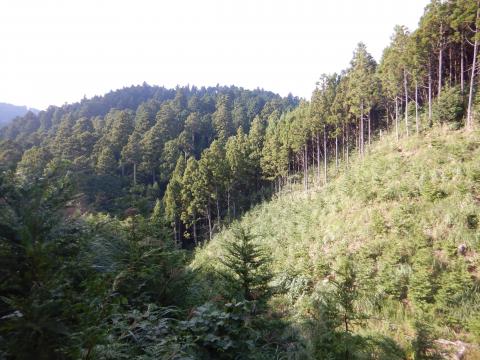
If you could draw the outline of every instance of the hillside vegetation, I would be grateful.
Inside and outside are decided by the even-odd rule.
[[[387,136],[367,150],[365,157],[355,159],[348,169],[342,167],[329,185],[308,191],[286,189],[271,201],[259,205],[244,215],[240,221],[241,226],[256,236],[257,241],[267,247],[272,256],[272,266],[278,293],[271,301],[275,311],[284,312],[304,331],[310,352],[320,352],[322,331],[318,322],[322,320],[320,299],[330,292],[337,272],[347,260],[351,262],[355,273],[355,285],[359,293],[351,312],[362,316],[354,321],[353,333],[366,338],[386,336],[400,347],[387,356],[403,358],[417,349],[419,338],[461,340],[474,344],[480,342],[480,298],[478,291],[480,277],[479,262],[480,240],[478,229],[480,190],[480,132],[455,131],[437,128],[423,136],[406,138],[396,142],[393,136]],[[227,228],[197,252],[192,267],[208,272],[222,268],[223,244],[231,234]],[[221,289],[223,285],[219,278],[212,288]],[[316,320],[317,329],[305,325]]]
[[[479,258],[480,146],[480,93],[478,89],[478,50],[480,39],[480,0],[430,0],[415,32],[397,25],[378,64],[362,42],[356,46],[349,66],[337,74],[321,74],[310,100],[280,96],[262,89],[249,90],[233,86],[163,88],[145,83],[36,113],[30,112],[0,130],[0,359],[203,359],[207,360],[328,359],[428,359],[447,356],[448,351],[473,359],[479,358],[480,326]]]

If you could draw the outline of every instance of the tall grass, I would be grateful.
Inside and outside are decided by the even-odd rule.
[[[414,320],[422,314],[431,320],[432,336],[476,342],[480,341],[480,334],[476,328],[480,322],[480,304],[478,295],[480,276],[480,132],[457,131],[438,126],[424,134],[401,139],[398,143],[390,134],[371,145],[364,159],[352,155],[348,168],[344,164],[337,170],[334,165],[329,168],[331,179],[328,185],[305,192],[300,189],[286,190],[268,202],[260,204],[244,215],[240,222],[271,250],[276,283],[284,290],[271,301],[279,308],[288,309],[291,320],[300,324],[311,311],[311,299],[317,292],[319,285],[325,282],[331,269],[348,254],[352,254],[368,289],[365,305],[372,318],[358,332],[387,335],[407,351],[412,351],[415,341]],[[442,287],[449,286],[445,281],[456,282],[454,262],[462,264],[469,272],[464,301],[441,309],[437,294]],[[230,232],[227,228],[210,242],[197,250],[191,267],[215,269],[219,264],[216,259],[222,254],[221,245]],[[420,294],[421,290],[429,293],[424,303]],[[418,282],[426,289],[414,288]],[[458,252],[459,245],[466,250],[462,253]]]

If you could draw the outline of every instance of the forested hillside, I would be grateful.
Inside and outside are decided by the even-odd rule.
[[[275,293],[270,302],[272,308],[297,326],[303,337],[307,357],[315,359],[335,358],[344,359],[347,350],[350,358],[378,358],[393,359],[443,357],[451,350],[451,357],[465,346],[465,359],[477,359],[480,354],[479,341],[480,301],[478,264],[480,257],[478,222],[479,216],[480,135],[478,131],[467,133],[437,127],[421,136],[414,136],[396,141],[394,133],[369,146],[364,157],[354,154],[349,167],[330,165],[331,182],[319,190],[304,191],[297,187],[287,187],[273,199],[252,209],[232,229],[226,229],[203,247],[197,250],[191,268],[204,274],[203,294],[206,298],[223,293],[228,286],[222,276],[209,276],[227,271],[224,261],[228,256],[225,246],[235,235],[236,226],[247,229],[253,243],[262,245],[271,256],[271,268]]]
[[[16,117],[23,116],[29,111],[31,111],[36,113],[39,111],[34,109],[30,109],[25,106],[18,106],[6,103],[0,103],[0,127],[4,126],[7,124]]]
[[[259,90],[251,91],[233,87],[167,89],[146,84],[112,92],[102,97],[97,97],[61,107],[51,107],[37,115],[30,113],[0,131],[3,140],[1,155],[3,169],[15,168],[18,176],[29,180],[41,177],[45,168],[62,163],[66,169],[76,174],[75,180],[78,191],[83,194],[76,205],[84,211],[104,211],[121,216],[126,209],[134,207],[145,215],[153,209],[156,199],[165,197],[166,211],[178,242],[183,241],[185,226],[191,226],[193,216],[201,221],[203,233],[212,232],[213,222],[230,213],[230,209],[224,209],[223,202],[232,201],[233,212],[246,208],[259,198],[263,185],[259,164],[252,163],[249,174],[242,174],[241,181],[256,184],[250,191],[239,194],[233,184],[233,177],[239,178],[239,174],[230,174],[218,158],[225,157],[227,152],[243,151],[234,146],[245,146],[233,140],[255,142],[259,143],[262,130],[268,121],[293,108],[299,103],[295,97],[282,98],[270,92]],[[191,184],[200,188],[205,194],[197,214],[179,213],[180,194],[175,192],[175,185],[182,176],[189,159],[202,159],[199,170],[205,173],[202,184]],[[230,181],[230,193],[225,195],[225,181]],[[222,181],[222,188],[215,183]]]
[[[0,131],[0,358],[81,359],[421,359],[445,357],[449,349],[474,359],[479,356],[480,324],[478,264],[479,136],[478,48],[480,37],[480,3],[475,0],[431,0],[415,32],[398,25],[378,64],[362,42],[354,50],[349,67],[336,74],[321,74],[310,100],[279,96],[267,91],[218,86],[209,88],[179,87],[172,89],[144,84],[24,116]]]

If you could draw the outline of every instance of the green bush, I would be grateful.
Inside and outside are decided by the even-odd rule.
[[[269,283],[273,276],[270,269],[271,265],[271,260],[266,250],[261,246],[254,242],[254,237],[244,228],[239,225],[232,228],[233,237],[224,243],[224,254],[220,262],[224,265],[226,270],[224,276],[232,288],[231,295],[237,295],[240,299],[250,301],[256,300],[262,303],[267,300],[271,293]]]
[[[437,352],[435,348],[435,344],[433,340],[433,330],[431,324],[431,319],[427,320],[425,315],[421,315],[419,314],[418,318],[414,319],[412,324],[415,332],[415,335],[412,342],[413,359],[438,359]]]
[[[464,100],[459,88],[457,87],[450,87],[443,90],[440,96],[434,101],[432,109],[433,111],[432,116],[432,120],[436,123],[458,123],[461,119],[464,113]]]
[[[415,305],[422,309],[433,302],[433,300],[435,289],[435,271],[433,261],[433,254],[431,248],[420,248],[412,259],[412,274],[410,278],[409,291],[409,296],[413,301]]]

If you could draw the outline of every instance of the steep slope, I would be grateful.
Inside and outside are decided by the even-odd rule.
[[[273,310],[288,313],[296,324],[318,321],[318,298],[328,290],[328,284],[333,282],[341,263],[350,258],[355,270],[356,288],[360,290],[355,309],[357,314],[363,314],[363,321],[356,322],[354,333],[361,335],[381,334],[392,340],[399,346],[398,357],[407,357],[417,351],[422,338],[460,340],[475,343],[480,340],[480,271],[479,267],[480,237],[478,220],[480,216],[480,132],[469,133],[437,128],[426,134],[403,139],[398,142],[391,136],[387,136],[371,147],[364,158],[354,158],[349,169],[342,168],[327,186],[307,192],[285,190],[273,200],[258,206],[243,216],[240,223],[271,251],[279,294],[272,301]],[[222,256],[221,244],[230,234],[228,229],[220,233],[209,243],[197,251],[192,267],[207,270],[221,267],[217,259]],[[315,354],[315,331],[304,330],[308,349]]]

